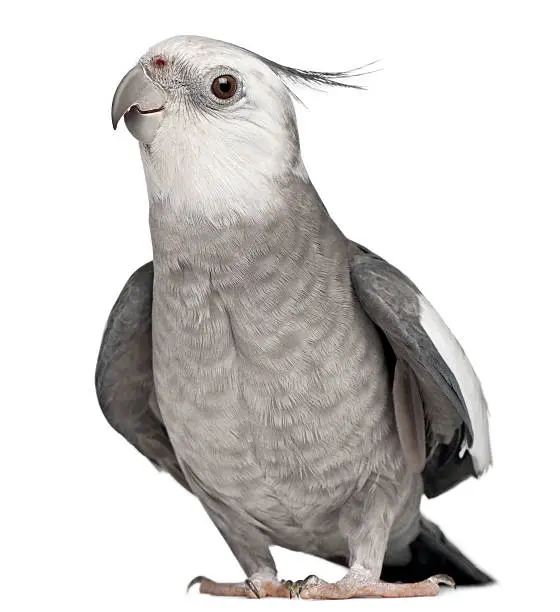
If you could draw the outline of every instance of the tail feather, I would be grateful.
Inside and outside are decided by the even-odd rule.
[[[458,586],[486,585],[495,582],[494,579],[478,568],[460,552],[458,548],[447,539],[439,527],[421,516],[419,536],[410,544],[411,559],[407,565],[384,565],[382,570],[381,579],[388,582],[402,582],[407,583],[418,582],[436,574],[446,574],[452,577]],[[348,560],[339,557],[328,560],[343,565],[348,565]]]
[[[410,544],[411,560],[406,566],[394,566],[384,565],[381,579],[391,582],[415,582],[423,580],[432,575],[441,573],[447,574],[453,578],[458,586],[477,585],[483,585],[493,583],[494,579],[478,568],[453,544],[448,540],[439,527],[421,516],[419,536]]]

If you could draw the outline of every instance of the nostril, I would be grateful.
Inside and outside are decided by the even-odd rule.
[[[152,63],[155,67],[159,68],[163,68],[167,65],[167,61],[164,57],[160,56],[154,56],[156,57],[152,58]]]

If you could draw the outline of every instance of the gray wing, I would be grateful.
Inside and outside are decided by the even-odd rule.
[[[478,379],[462,348],[438,314],[414,284],[396,268],[363,247],[356,245],[357,249],[350,266],[353,287],[364,310],[381,332],[392,370],[393,398],[397,428],[406,459],[412,469],[423,474],[425,492],[428,497],[439,495],[471,475],[480,476],[492,462],[488,426],[487,405]]]
[[[167,432],[161,420],[154,393],[152,362],[151,316],[153,284],[153,263],[149,262],[136,271],[126,283],[110,314],[103,337],[97,363],[95,382],[98,399],[102,411],[110,425],[159,469],[168,472],[185,488],[189,489],[174,452]]]

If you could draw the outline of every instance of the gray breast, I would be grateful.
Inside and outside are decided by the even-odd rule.
[[[252,270],[242,268],[251,264],[242,261],[236,266],[188,266],[174,272],[156,264],[153,313],[155,386],[162,415],[177,455],[203,490],[244,508],[256,517],[272,523],[302,525],[336,508],[375,471],[382,471],[395,461],[389,455],[396,453],[393,418],[387,408],[388,387],[382,347],[376,331],[355,300],[350,283],[345,242],[339,235],[327,242],[301,241],[292,229],[291,243],[272,255],[260,257]]]

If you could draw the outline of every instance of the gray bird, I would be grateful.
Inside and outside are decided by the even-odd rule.
[[[346,238],[327,213],[302,164],[291,84],[352,86],[346,79],[354,73],[320,73],[287,68],[240,47],[206,38],[180,35],[153,46],[119,84],[111,107],[114,128],[123,115],[128,129],[139,142],[148,191],[153,260],[131,276],[112,310],[101,345],[96,374],[96,387],[101,408],[109,423],[158,468],[167,472],[198,498],[248,576],[244,583],[219,583],[199,576],[200,591],[216,595],[299,597],[321,599],[434,595],[446,584],[485,584],[492,579],[472,564],[419,510],[421,496],[437,497],[470,476],[480,476],[491,464],[487,409],[481,385],[459,343],[425,297],[405,275],[378,256]],[[314,576],[295,582],[279,580],[269,546],[278,545],[344,564],[349,569],[341,581],[330,584]]]

